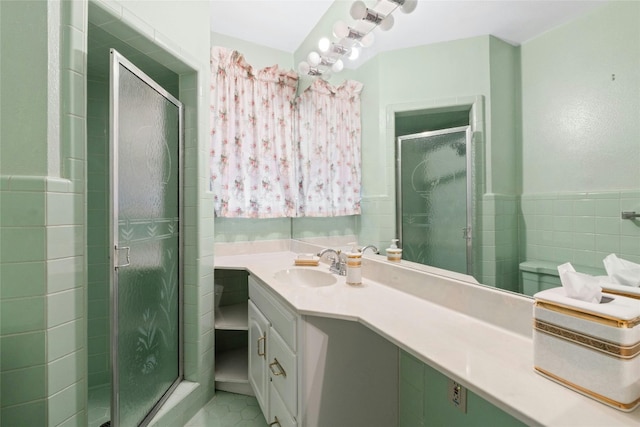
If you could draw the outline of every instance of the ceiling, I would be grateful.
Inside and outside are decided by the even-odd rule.
[[[470,0],[466,1],[448,0],[419,0],[414,13],[406,14],[399,11],[394,12],[395,24],[391,30],[383,33],[376,29],[376,40],[367,57],[376,52],[490,34],[515,45],[520,44],[570,20],[606,2],[606,0],[557,0],[553,1],[541,0]],[[212,31],[291,53],[295,51],[331,5],[333,0],[211,0],[211,21]],[[375,7],[376,0],[365,0],[368,7]],[[347,24],[354,21],[347,15],[343,19]],[[350,4],[352,0],[334,0]]]

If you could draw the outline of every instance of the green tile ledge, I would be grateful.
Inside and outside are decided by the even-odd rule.
[[[175,426],[177,421],[182,426],[194,415],[196,411],[193,407],[194,400],[198,398],[203,390],[202,386],[196,382],[186,381],[182,381],[173,392],[162,406],[156,415],[152,419],[149,425],[158,427],[165,426]]]
[[[549,261],[531,260],[520,262],[519,266],[521,271],[539,274],[544,274],[559,277],[557,267],[563,263]],[[576,271],[595,276],[606,275],[604,268],[597,268],[579,265],[571,263]]]
[[[54,177],[44,176],[10,175],[0,175],[0,191],[10,191],[57,192],[61,192],[65,193],[73,191],[73,182],[67,179]]]

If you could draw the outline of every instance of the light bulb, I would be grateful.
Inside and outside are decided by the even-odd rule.
[[[323,53],[325,53],[329,50],[331,42],[330,41],[327,37],[324,37],[320,39],[318,45],[319,50]]]
[[[382,31],[386,31],[390,30],[393,27],[394,23],[394,19],[393,17],[390,13],[388,16],[383,19],[379,25],[379,27]]]
[[[311,52],[310,52],[307,58],[309,65],[314,67],[320,64],[321,60],[320,56],[317,52],[313,51]]]
[[[349,34],[349,28],[346,23],[342,21],[338,21],[333,27],[333,34],[334,34],[336,38],[341,39],[347,37]]]
[[[367,12],[367,8],[364,2],[362,1],[355,1],[351,7],[350,10],[350,14],[353,19],[358,20],[362,19],[366,16]]]
[[[335,61],[336,62],[332,65],[331,69],[333,72],[338,73],[344,68],[344,64],[343,64],[342,60],[339,59]]]
[[[298,66],[298,70],[300,73],[305,75],[309,73],[310,69],[310,65],[307,62],[303,61],[301,62],[300,62]]]
[[[360,51],[356,46],[353,46],[351,49],[349,56],[348,55],[349,60],[355,60],[359,57]]]
[[[408,13],[406,14],[413,12],[417,6],[417,0],[405,0],[400,9],[403,13]]]
[[[374,36],[372,32],[370,32],[364,36],[360,41],[363,47],[369,47],[373,44],[374,40]]]

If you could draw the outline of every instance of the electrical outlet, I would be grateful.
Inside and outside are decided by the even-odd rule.
[[[449,379],[448,394],[448,398],[450,402],[462,412],[466,414],[466,398],[467,392],[466,388],[461,385],[453,380]]]

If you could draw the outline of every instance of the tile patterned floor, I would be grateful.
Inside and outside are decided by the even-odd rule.
[[[183,427],[266,427],[268,426],[255,397],[248,396],[221,391],[216,391],[215,396]]]
[[[184,427],[264,427],[268,426],[255,397],[248,396],[221,391],[216,391],[214,398],[204,405],[198,413],[187,423]],[[88,397],[88,427],[98,427],[110,419],[110,389],[109,385],[90,389]]]

